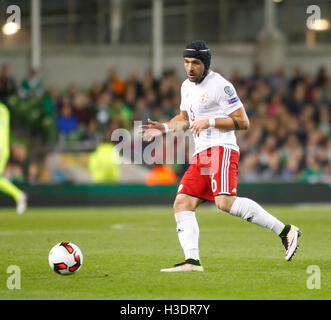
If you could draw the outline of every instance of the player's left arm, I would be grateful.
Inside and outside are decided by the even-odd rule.
[[[0,133],[0,158],[4,160],[5,162],[8,159],[10,151],[10,143],[9,139],[10,131],[9,133],[10,128],[9,127],[10,117],[8,109],[4,105],[0,105],[0,126],[1,124]]]
[[[250,126],[249,120],[244,107],[241,107],[229,114],[227,118],[223,118],[205,119],[197,121],[190,126],[192,133],[199,135],[200,131],[212,127],[223,130],[245,130],[249,129],[249,124]]]

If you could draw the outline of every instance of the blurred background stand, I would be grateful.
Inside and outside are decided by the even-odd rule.
[[[79,197],[95,190],[105,196],[109,191],[115,198],[107,199],[108,203],[117,200],[123,204],[128,198],[117,196],[124,191],[137,203],[149,201],[167,203],[172,202],[179,181],[188,166],[191,155],[185,143],[177,139],[175,149],[168,140],[152,157],[173,156],[185,149],[185,162],[166,163],[167,167],[158,167],[145,160],[138,164],[130,163],[136,155],[139,160],[149,145],[142,142],[134,130],[135,121],[146,123],[148,118],[163,122],[168,121],[179,111],[181,82],[186,79],[182,56],[183,47],[193,39],[205,39],[212,51],[211,68],[232,82],[249,115],[252,124],[250,130],[236,133],[241,152],[238,180],[240,191],[261,202],[288,203],[292,200],[310,202],[329,201],[331,178],[331,25],[331,1],[317,0],[313,6],[320,9],[321,16],[308,29],[307,22],[313,12],[307,10],[311,1],[261,0],[68,0],[47,1],[33,0],[17,0],[15,6],[8,0],[1,0],[0,5],[1,15],[0,52],[0,100],[9,106],[11,114],[11,128],[12,154],[4,174],[11,180],[23,185],[32,195],[32,202],[38,205],[38,194],[46,186],[60,194],[57,200],[76,201],[71,195],[70,190]],[[118,129],[126,129],[126,163],[118,167],[111,165],[109,171],[116,172],[109,182],[107,171],[100,174],[106,181],[95,180],[89,166],[105,135],[115,144],[122,141],[112,141],[110,135]],[[20,28],[8,10],[9,6],[20,11]],[[97,172],[100,164],[94,165]]]

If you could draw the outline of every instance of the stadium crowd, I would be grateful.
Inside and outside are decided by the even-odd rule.
[[[323,66],[316,74],[307,74],[298,68],[290,75],[286,75],[283,67],[267,78],[256,64],[250,76],[242,76],[239,70],[234,70],[228,78],[233,83],[250,119],[251,125],[249,131],[237,131],[237,137],[241,152],[241,159],[239,167],[239,181],[265,181],[276,180],[331,183],[331,76]],[[163,122],[169,120],[177,113],[180,102],[180,80],[174,71],[165,72],[162,78],[157,81],[148,70],[140,79],[134,72],[124,80],[114,69],[110,71],[104,82],[92,84],[90,90],[85,90],[72,83],[64,92],[55,87],[44,88],[41,80],[33,69],[19,85],[10,76],[8,66],[4,64],[0,73],[0,100],[5,102],[10,95],[16,94],[23,98],[37,96],[43,99],[43,107],[45,112],[53,117],[56,124],[58,141],[86,141],[96,143],[102,141],[105,131],[109,133],[118,128],[132,129],[134,119],[146,123],[148,118]],[[38,181],[39,170],[36,163],[29,164],[28,169],[23,168],[28,157],[22,150],[14,146],[9,166],[22,165],[21,171],[26,173],[27,181],[33,182]],[[184,173],[185,165],[174,168],[178,178]],[[19,161],[15,158],[18,153]]]

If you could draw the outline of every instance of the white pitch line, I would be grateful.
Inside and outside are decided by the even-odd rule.
[[[52,234],[87,234],[87,233],[91,234],[97,232],[97,230],[93,231],[89,230],[0,230],[0,236],[21,235],[28,235],[45,234],[45,235]]]

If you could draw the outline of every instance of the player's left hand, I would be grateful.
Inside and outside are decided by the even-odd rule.
[[[203,120],[199,120],[193,123],[190,127],[191,132],[196,135],[199,136],[201,130],[208,129],[209,127],[209,119],[205,119]]]

